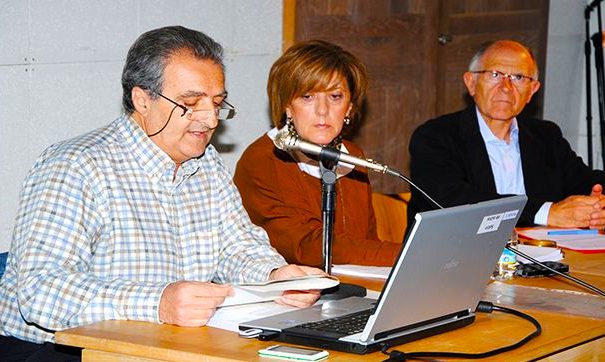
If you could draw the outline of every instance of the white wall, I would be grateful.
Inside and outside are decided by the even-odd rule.
[[[586,7],[592,0],[579,1],[557,0],[550,0],[550,6],[546,73],[542,91],[545,95],[544,106],[544,118],[549,119],[559,124],[564,134],[578,154],[588,163],[586,107],[586,80],[584,47],[585,37],[585,28],[584,11]],[[593,167],[603,169],[600,142],[599,117],[597,102],[596,78],[594,64],[594,49],[591,42],[592,114]],[[593,10],[590,25],[590,35],[597,32],[597,12]],[[605,11],[605,3],[602,3],[602,11]]]
[[[116,118],[121,112],[121,93],[120,76],[127,50],[138,35],[147,30],[167,25],[181,25],[203,31],[223,45],[226,51],[227,85],[230,100],[239,110],[239,115],[227,124],[215,138],[214,143],[222,145],[222,154],[232,169],[244,148],[269,127],[265,86],[269,67],[281,53],[282,15],[282,0],[276,0],[51,0],[0,0],[0,166],[0,251],[8,250],[16,211],[20,186],[29,168],[42,150],[53,143],[104,125]]]

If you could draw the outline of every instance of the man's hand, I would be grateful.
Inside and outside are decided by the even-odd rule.
[[[307,307],[313,305],[320,296],[320,292],[317,290],[309,290],[307,291],[285,291],[280,298],[276,299],[275,302],[285,305],[289,305],[299,307]],[[279,268],[272,271],[269,277],[269,280],[274,280],[285,279],[299,276],[310,275],[326,275],[322,270],[315,268],[290,264]]]
[[[206,282],[188,281],[178,281],[167,286],[161,297],[159,308],[159,313],[160,321],[165,323],[188,327],[196,327],[205,325],[216,310],[216,307],[224,301],[225,297],[233,295],[233,290],[231,286],[227,285],[220,285]]]
[[[561,201],[553,204],[550,209],[548,217],[548,225],[558,227],[585,227],[592,226],[594,214],[594,224],[605,223],[605,214],[602,209],[605,207],[605,198],[597,195],[591,196],[574,195],[568,197]]]

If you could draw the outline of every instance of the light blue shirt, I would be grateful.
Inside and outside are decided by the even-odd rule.
[[[478,109],[476,110],[479,128],[487,150],[496,187],[497,193],[503,195],[508,194],[521,195],[525,194],[524,180],[522,166],[519,143],[519,130],[516,118],[513,118],[510,128],[510,143],[496,137],[486,123]],[[546,202],[539,210],[534,219],[535,224],[546,225],[551,202]]]

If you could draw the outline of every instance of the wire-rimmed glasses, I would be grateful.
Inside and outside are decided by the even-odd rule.
[[[161,97],[178,107],[183,111],[180,117],[186,116],[190,120],[194,119],[194,114],[200,114],[207,113],[204,118],[205,120],[209,113],[214,110],[204,108],[200,109],[196,109],[190,108],[175,101],[167,97],[160,93],[156,93]],[[219,121],[222,121],[234,118],[237,113],[237,111],[235,107],[225,100],[223,100],[219,106],[214,108],[215,115]]]
[[[196,109],[190,108],[171,99],[158,92],[157,95],[170,102],[174,105],[174,107],[171,112],[163,127],[158,131],[148,135],[149,138],[155,136],[164,130],[168,124],[173,113],[176,108],[179,108],[183,111],[180,117],[185,117],[189,120],[198,119],[200,118],[204,120],[208,119],[213,111],[219,122],[220,121],[231,119],[237,114],[236,108],[224,99],[222,100],[221,104],[213,109],[208,109],[204,108]],[[207,127],[208,130],[216,129],[218,125],[215,127]]]
[[[528,86],[531,82],[535,80],[534,78],[520,74],[513,74],[501,72],[497,70],[480,70],[476,71],[470,71],[470,73],[476,74],[480,74],[484,75],[484,79],[488,82],[492,84],[499,84],[503,82],[505,78],[508,78],[514,86],[519,87],[524,87]]]

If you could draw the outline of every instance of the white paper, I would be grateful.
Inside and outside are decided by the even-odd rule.
[[[519,251],[541,262],[552,261],[559,261],[563,259],[563,254],[559,248],[551,247],[540,247],[536,246],[519,244],[516,247]],[[521,263],[530,263],[532,262],[520,256],[517,256],[517,261]]]
[[[241,284],[236,287],[250,291],[266,292],[273,291],[300,290],[320,289],[320,290],[336,286],[340,283],[337,278],[328,276],[307,275],[307,276],[300,277],[282,280],[275,280],[259,283]]]
[[[286,306],[271,302],[248,304],[218,308],[215,313],[208,322],[207,325],[213,327],[227,330],[237,332],[239,331],[238,324],[251,320],[279,314],[293,310],[298,308],[291,306]]]
[[[322,275],[308,275],[306,276],[282,280],[274,280],[265,282],[235,285],[233,287],[234,295],[226,298],[219,308],[237,305],[272,301],[279,297],[284,291],[291,290],[321,290],[333,287],[339,284],[338,278]]]
[[[390,267],[364,266],[358,265],[345,264],[347,265],[334,265],[332,268],[332,273],[337,274],[355,276],[382,279],[386,280],[392,268]]]

